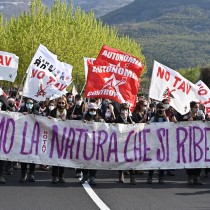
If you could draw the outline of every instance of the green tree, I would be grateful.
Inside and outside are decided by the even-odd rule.
[[[96,57],[104,44],[131,54],[139,58],[146,67],[144,55],[141,52],[141,47],[136,41],[132,40],[127,36],[119,36],[118,30],[102,23],[102,21],[96,19],[91,11],[88,14],[81,10],[81,8],[73,9],[72,4],[69,5],[65,2],[60,2],[60,0],[56,0],[54,4],[50,9],[43,6],[41,0],[32,0],[30,11],[22,13],[19,17],[13,17],[8,21],[4,21],[2,16],[0,16],[0,42],[1,50],[13,53],[20,57],[18,75],[13,85],[17,85],[20,84],[25,74],[29,64],[40,43],[44,45],[52,52],[57,55],[59,60],[71,64],[73,67],[73,79],[77,78],[78,86],[79,91],[85,83],[83,57]],[[5,82],[0,82],[4,85],[11,85],[11,83]]]
[[[182,69],[178,70],[178,71],[181,75],[193,83],[195,83],[199,80],[200,76],[200,67],[196,67],[192,68]]]

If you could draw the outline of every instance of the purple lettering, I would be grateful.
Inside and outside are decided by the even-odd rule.
[[[186,163],[185,150],[185,143],[187,139],[188,135],[188,133],[186,129],[182,127],[180,127],[176,129],[176,133],[177,145],[177,151],[178,155],[177,159],[177,163],[180,163],[181,161],[181,155],[182,157],[183,163]]]
[[[204,129],[205,133],[205,162],[210,162],[210,159],[208,159],[207,154],[209,150],[209,148],[207,144],[209,142],[210,142],[210,140],[207,139],[207,135],[208,137],[209,135],[210,137],[210,134],[208,135],[207,134],[208,131],[210,131],[210,128],[206,128]]]
[[[75,130],[72,128],[70,128],[68,137],[66,141],[65,152],[63,158],[64,159],[66,159],[66,157],[69,149],[70,159],[74,158],[73,157],[73,150],[75,139]],[[72,143],[69,143],[70,142]]]
[[[0,152],[1,150],[2,145],[1,147],[2,144],[3,132],[4,134],[3,130],[4,132],[5,118],[6,117],[3,117],[0,123]]]
[[[101,154],[101,161],[104,162],[104,153],[103,146],[106,142],[108,138],[108,133],[104,130],[100,130],[102,131],[98,131],[98,141],[96,155],[96,160],[99,160],[100,152]],[[102,139],[102,134],[105,134],[103,136],[105,137],[103,138]]]
[[[26,136],[28,123],[26,122],[24,122],[23,135],[21,136],[23,136],[21,148],[21,152],[20,153],[24,155],[28,155],[28,152],[24,151],[25,150]]]
[[[6,127],[4,135],[3,148],[5,154],[7,154],[11,151],[14,141],[15,126],[15,122],[14,120],[10,118],[10,119],[7,120]],[[12,134],[11,131],[8,133],[11,133],[10,144],[9,143],[9,148],[7,151],[6,147],[7,141],[7,136],[10,125],[11,123],[12,127]]]
[[[54,147],[55,142],[56,142],[56,146],[58,157],[59,158],[61,158],[63,153],[64,145],[64,144],[66,133],[67,128],[65,128],[67,127],[63,128],[63,133],[61,142],[61,146],[60,143],[58,136],[58,127],[57,125],[53,125],[52,132],[52,136],[51,145],[50,156],[48,157],[52,158],[53,157]]]
[[[35,122],[33,131],[31,141],[31,148],[29,154],[32,154],[33,150],[33,144],[35,148],[35,155],[39,154],[38,153],[39,144],[40,130],[40,126],[38,122]]]
[[[124,158],[126,162],[133,162],[133,159],[129,159],[127,155],[128,145],[131,137],[135,132],[134,131],[130,131],[128,135],[125,143],[124,152]]]
[[[79,159],[80,145],[80,144],[82,137],[83,133],[88,132],[88,130],[86,129],[78,129],[77,127],[76,131],[79,131],[79,136],[77,144],[76,158],[77,159]]]
[[[202,142],[204,137],[203,132],[203,131],[200,127],[194,126],[193,127],[193,137],[194,143],[193,141],[194,145],[194,161],[197,162],[201,160],[203,156],[203,151],[201,147],[200,148],[200,143]],[[199,139],[196,143],[196,138],[200,133],[200,138],[197,139]],[[201,155],[196,155],[199,153]]]
[[[149,133],[150,133],[150,129],[147,129],[143,130],[144,145],[144,156],[143,161],[151,161],[152,159],[147,157],[147,152],[148,152],[152,149],[149,147],[147,147],[147,141],[146,134]]]
[[[88,136],[88,135],[89,134],[85,133],[85,137],[84,148],[83,153],[84,159],[89,161],[90,160],[93,158],[95,151],[95,138],[96,140],[95,134],[96,136],[95,131],[92,131],[93,135],[92,142],[92,153],[89,158],[86,153],[87,148]],[[90,144],[89,142],[88,146]]]
[[[117,140],[117,136],[115,132],[113,132],[110,137],[109,149],[108,150],[107,160],[109,163],[110,159],[111,153],[114,153],[115,161],[116,162],[118,162],[118,151]],[[112,147],[113,144],[113,149]]]

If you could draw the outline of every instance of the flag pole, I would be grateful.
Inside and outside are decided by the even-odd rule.
[[[83,85],[82,91],[81,89],[80,94],[81,96],[82,94],[82,93],[85,87],[86,83]],[[76,103],[75,105],[71,115],[73,115],[76,107]]]

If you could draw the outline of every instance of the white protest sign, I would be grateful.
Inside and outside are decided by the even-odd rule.
[[[4,80],[12,82],[14,82],[17,75],[18,65],[19,61],[19,57],[12,53],[11,53],[0,51],[0,80]]]
[[[193,101],[198,101],[197,96],[197,91],[198,87],[183,77],[182,75],[166,66],[165,66],[160,63],[156,61],[154,61],[153,71],[151,81],[149,93],[149,97],[153,99],[155,99],[161,101],[166,98],[168,98],[170,102],[170,105],[175,109],[181,114],[183,115],[189,112],[190,108],[190,102]]]
[[[197,91],[199,102],[203,104],[204,105],[206,109],[206,112],[209,116],[210,114],[210,90],[207,86],[203,81],[199,80],[196,84],[198,87],[198,91]]]
[[[88,63],[94,64],[92,63],[97,59],[95,58],[90,58],[84,57],[84,65],[85,69],[84,67],[85,73],[85,79],[87,82],[88,68]]]
[[[58,97],[67,93],[66,88],[71,84],[72,80],[72,71],[73,67],[71,65],[64,62],[60,62],[57,58],[57,55],[56,55],[52,53],[44,46],[40,44],[40,45],[31,62],[31,63],[28,68],[27,72],[31,71],[31,69],[37,69],[41,70],[46,73],[45,74],[46,78],[47,76],[55,79],[52,84],[55,88],[53,90],[50,95],[48,94],[43,95],[43,94],[33,99],[37,100],[44,100],[47,98],[44,96],[50,96],[50,99],[54,99]],[[48,86],[40,87],[44,85],[43,84],[42,77],[39,82],[40,84],[36,87],[33,88],[38,90],[37,91],[37,92],[41,92],[39,90],[43,91],[43,88],[47,87],[49,91],[49,83],[47,84]],[[27,86],[25,85],[30,85],[32,84],[28,83],[24,85]],[[29,88],[25,87],[25,90]],[[57,89],[57,91],[54,90]]]

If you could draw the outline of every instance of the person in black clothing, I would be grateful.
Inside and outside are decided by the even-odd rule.
[[[190,112],[188,114],[188,121],[205,121],[205,119],[204,115],[198,115],[199,105],[199,103],[194,101],[190,102]],[[201,169],[202,168],[198,168],[194,169],[193,168],[189,169],[186,169],[186,172],[188,176],[188,183],[189,185],[196,184],[201,185],[202,183],[200,179]]]
[[[85,113],[84,117],[83,121],[85,122],[87,121],[98,122],[103,122],[103,120],[98,113],[98,106],[94,103],[89,103],[88,106],[88,110],[86,114]],[[96,177],[97,170],[89,169],[82,169],[83,176],[81,180],[80,181],[81,184],[84,184],[86,180],[91,185],[96,185],[95,179]]]
[[[82,96],[78,94],[75,97],[75,105],[71,107],[68,111],[68,113],[67,118],[73,120],[81,120],[83,116],[83,103]]]
[[[3,175],[4,167],[5,164],[7,164],[7,161],[1,160],[0,161],[0,184],[5,184],[6,182],[6,181]],[[5,111],[7,110],[7,106],[8,106],[6,98],[4,95],[1,95],[0,98],[0,110]]]
[[[106,108],[102,114],[102,116],[106,123],[110,123],[114,122],[115,118],[116,119],[114,111],[114,108],[112,104],[110,103],[109,103]]]
[[[57,107],[50,112],[50,114],[49,118],[57,118],[62,120],[66,120],[67,118],[67,108],[66,110],[67,105],[67,101],[65,96],[62,96],[58,98],[57,103]],[[58,166],[52,166],[52,184],[56,184],[57,182],[64,183],[65,183],[65,180],[63,176],[64,172],[64,167]]]
[[[156,112],[155,116],[151,118],[150,122],[152,123],[165,122],[169,122],[169,120],[167,116],[166,117],[165,109],[163,103],[158,103],[156,106]],[[158,180],[159,184],[164,184],[164,170],[158,170]],[[147,181],[147,184],[152,184],[153,177],[154,171],[155,170],[149,170]]]
[[[30,163],[29,166],[29,177],[27,174],[27,167],[28,163],[21,163],[21,177],[19,181],[23,183],[26,181],[27,181],[27,179],[31,182],[35,182],[34,171],[35,173],[35,165],[34,163]],[[28,98],[26,101],[25,106],[21,108],[19,112],[23,113],[25,115],[31,114],[35,114],[38,115],[38,114],[37,110],[36,112],[34,108],[34,103],[33,99]]]
[[[130,110],[128,104],[124,103],[122,104],[121,104],[120,108],[120,112],[115,121],[113,122],[118,123],[127,124],[131,124],[135,123],[134,120],[135,119],[131,116],[130,115]],[[132,185],[136,185],[135,172],[134,170],[129,170],[130,176],[130,182]],[[119,183],[125,183],[124,176],[124,172],[121,170],[119,170]]]
[[[150,119],[149,117],[148,108],[147,110],[148,104],[149,103],[145,100],[139,100],[139,101],[136,105],[136,107],[134,111],[133,116],[134,118],[136,123],[148,123]]]

